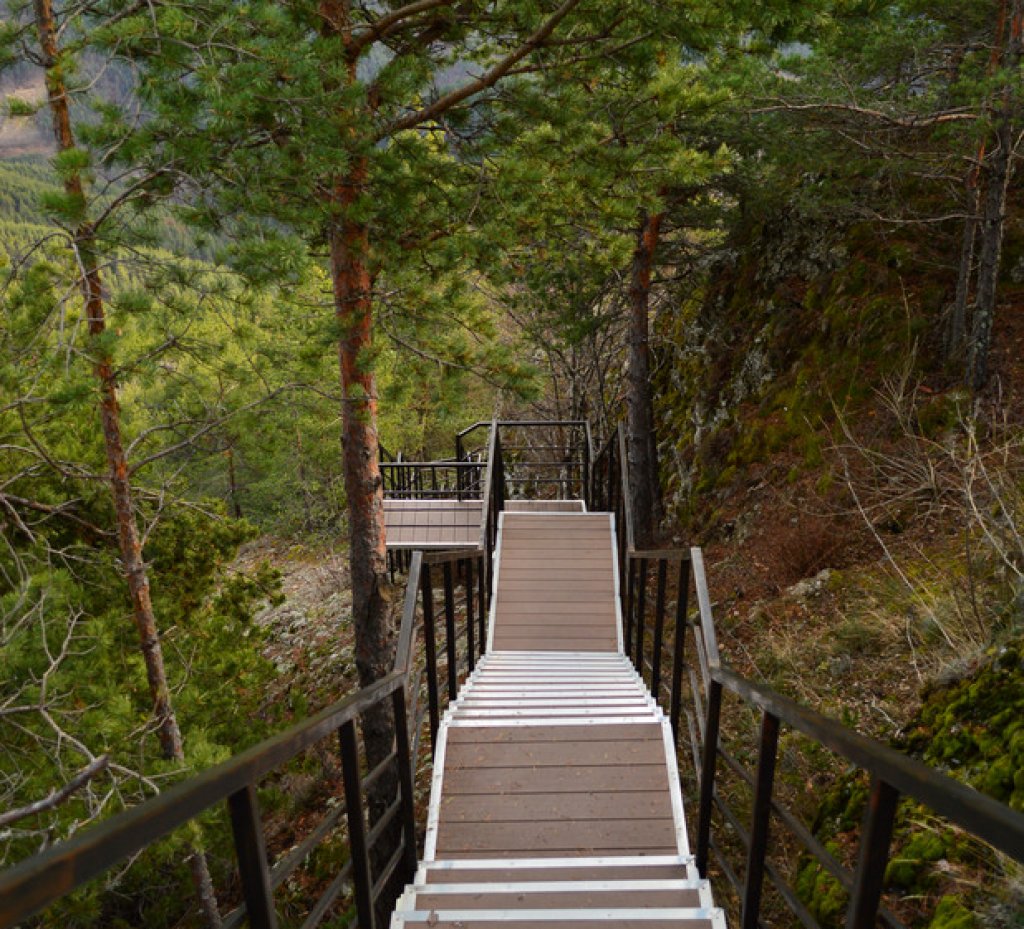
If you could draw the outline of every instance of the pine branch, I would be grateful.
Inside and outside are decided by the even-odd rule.
[[[498,62],[481,76],[442,96],[429,105],[393,122],[378,135],[378,141],[438,117],[468,98],[493,86],[513,69],[518,62],[522,60],[543,44],[567,15],[578,6],[581,0],[566,0],[563,4],[521,45]]]
[[[440,7],[452,5],[450,0],[413,0],[415,1],[392,11],[376,20],[364,30],[356,34],[346,48],[346,53],[350,60],[355,60],[371,44],[384,36],[405,20]]]

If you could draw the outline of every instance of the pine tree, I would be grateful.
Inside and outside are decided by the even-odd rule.
[[[133,16],[131,4],[108,38],[147,63],[143,97],[153,116],[144,134],[161,161],[171,161],[203,187],[209,214],[219,219],[241,212],[248,235],[242,252],[280,273],[307,247],[322,251],[330,273],[341,380],[345,487],[348,507],[356,657],[361,682],[367,685],[390,669],[393,648],[386,579],[382,493],[378,462],[378,400],[375,373],[374,298],[400,267],[424,256],[444,267],[455,260],[445,243],[470,213],[479,173],[447,150],[462,133],[474,133],[486,118],[500,82],[535,67],[550,68],[616,48],[635,36],[636,20],[646,5],[633,2],[595,11],[576,0],[553,5],[512,2],[490,4],[419,0],[394,8],[336,0],[249,3],[242,19],[235,4],[219,0],[199,6],[169,3]],[[371,763],[387,754],[391,736],[388,718],[371,719],[366,737]],[[438,268],[422,261],[425,273]]]

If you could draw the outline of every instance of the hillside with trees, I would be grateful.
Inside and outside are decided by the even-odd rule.
[[[1024,117],[1024,0],[490,2],[310,0],[233,2],[7,0],[0,9],[0,868],[94,826],[381,677],[392,667],[403,587],[387,561],[379,461],[399,451],[413,460],[449,458],[455,431],[490,418],[587,419],[602,440],[624,422],[640,547],[704,545],[724,656],[747,673],[1024,811],[1024,219],[1020,165]],[[240,896],[224,826],[210,817],[36,918],[34,926],[212,926]],[[1014,929],[1024,912],[1024,877],[1007,861],[991,865],[976,848],[909,814],[897,825],[903,866],[886,875],[914,929]],[[334,761],[311,755],[263,796],[277,851],[292,847],[302,820],[339,782]],[[867,791],[852,780],[806,806],[821,841],[845,854]],[[841,925],[841,895],[831,877],[800,861],[794,886],[821,925]],[[343,851],[330,845],[284,893],[287,924]],[[392,751],[387,713],[365,724],[369,767]],[[317,615],[315,642],[287,625]],[[309,564],[343,565],[326,582]]]

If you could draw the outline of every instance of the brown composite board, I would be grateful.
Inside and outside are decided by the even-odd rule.
[[[546,868],[518,867],[468,868],[459,866],[439,868],[428,863],[426,869],[425,884],[455,884],[529,882],[556,880],[560,881],[627,880],[684,880],[690,877],[684,864],[641,864]]]
[[[505,729],[486,727],[457,727],[448,731],[448,743],[495,744],[515,744],[554,741],[564,745],[588,741],[614,741],[618,743],[661,738],[661,725],[654,723],[622,725],[566,726],[556,730],[551,727],[512,727]]]
[[[575,854],[567,854],[563,851],[538,849],[525,854],[521,852],[497,853],[493,851],[447,851],[444,857],[451,860],[488,860],[501,857],[510,859],[537,858],[594,857],[596,853],[582,850]],[[669,845],[652,845],[642,848],[631,849],[628,853],[629,857],[658,856],[678,855],[678,850],[674,841]],[[602,853],[599,857],[613,857],[615,853]]]
[[[617,644],[617,638],[613,636],[597,639],[564,639],[555,644],[533,637],[501,637],[495,637],[495,648],[503,648],[511,650],[530,650],[544,648],[553,651],[602,653],[615,651]]]
[[[614,583],[609,577],[580,577],[576,572],[553,577],[549,580],[544,578],[531,580],[525,579],[510,579],[500,578],[498,586],[499,597],[503,594],[515,595],[526,592],[535,593],[540,590],[544,590],[546,594],[563,594],[558,599],[569,600],[575,599],[580,592],[607,597],[614,594]]]
[[[542,603],[532,610],[525,604],[511,604],[503,608],[499,600],[496,612],[496,619],[516,626],[527,625],[538,625],[545,628],[571,627],[576,625],[593,626],[614,632],[613,620],[616,614],[610,607],[590,604],[581,605],[579,610],[554,611],[550,609],[544,609]]]
[[[648,908],[697,908],[701,907],[700,892],[694,888],[668,890],[611,890],[537,891],[498,893],[485,891],[456,893],[432,893],[428,891],[418,891],[416,897],[417,910],[462,910],[479,909],[502,910],[538,909],[620,908],[625,909]]]
[[[661,819],[665,813],[665,797],[660,791],[640,791],[625,793],[617,791],[573,794],[555,793],[516,796],[515,803],[495,804],[490,796],[468,795],[452,795],[442,798],[440,810],[446,824],[467,823],[552,822],[605,821],[613,818],[643,820]]]
[[[499,829],[491,822],[448,822],[437,833],[437,856],[444,857],[447,851],[469,851],[516,852],[525,856],[538,849],[559,850],[571,854],[599,855],[604,854],[629,855],[635,848],[645,848],[651,845],[668,845],[674,841],[674,823],[669,819],[606,819],[594,820],[523,822],[502,822]]]
[[[660,765],[610,766],[569,766],[551,769],[522,767],[446,770],[444,775],[443,790],[455,794],[487,794],[495,797],[495,802],[504,797],[504,802],[514,802],[514,794],[628,790],[643,791],[664,791],[669,804],[667,769],[663,761]]]
[[[498,587],[498,609],[504,609],[521,604],[547,606],[549,612],[584,612],[589,608],[603,608],[614,611],[613,598],[614,590],[611,585],[605,587],[577,582],[570,587],[570,583],[560,584],[522,586],[505,584]]]

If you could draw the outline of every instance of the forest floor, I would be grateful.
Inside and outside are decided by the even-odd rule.
[[[992,617],[971,600],[982,594],[963,573],[970,556],[983,560],[983,554],[965,547],[965,528],[979,532],[955,491],[963,476],[943,450],[963,421],[958,415],[928,438],[897,426],[890,399],[880,386],[875,403],[849,423],[849,436],[832,424],[815,426],[824,452],[821,467],[807,468],[799,452],[784,449],[750,468],[743,478],[714,498],[715,526],[704,548],[722,651],[738,669],[784,690],[799,700],[881,739],[892,738],[914,717],[926,684],[969,672],[990,642]],[[1024,420],[1024,303],[1002,309],[993,355],[993,385],[982,400],[1003,425],[1017,431]],[[937,379],[909,385],[904,400],[915,418],[924,408],[955,412],[969,405],[960,386]],[[881,488],[863,449],[881,453],[889,485]],[[935,489],[912,485],[933,466],[942,469]],[[992,578],[978,578],[978,588]]]
[[[265,561],[280,573],[282,602],[264,607],[254,619],[265,635],[264,655],[275,665],[277,674],[265,697],[264,706],[289,707],[299,717],[312,713],[351,692],[356,686],[353,634],[349,618],[351,603],[347,547],[339,544],[307,543],[264,536],[242,547],[234,565],[235,570],[246,571]]]

